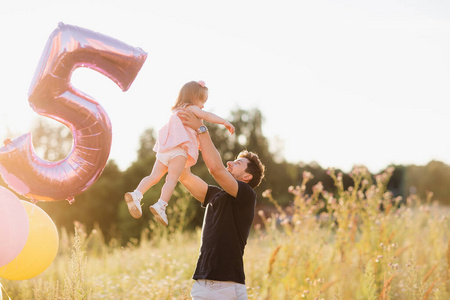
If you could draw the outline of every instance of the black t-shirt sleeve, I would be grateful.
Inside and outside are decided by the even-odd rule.
[[[238,192],[236,198],[230,196],[234,202],[235,201],[236,201],[238,205],[244,205],[251,204],[255,203],[250,199],[254,199],[256,196],[255,191],[247,184],[243,182],[239,181],[237,181],[238,185]],[[209,185],[208,188],[205,198],[204,202],[200,205],[204,208],[206,208],[209,202],[217,196],[217,194],[223,191],[222,189],[216,186]]]
[[[256,198],[256,194],[254,190],[246,183],[240,181],[236,181],[238,182],[238,190],[237,197],[234,199],[237,201],[238,205],[243,205],[254,204],[254,199]]]
[[[222,191],[221,189],[215,186],[209,185],[205,197],[204,202],[200,205],[204,208],[206,208],[208,204],[218,193]]]

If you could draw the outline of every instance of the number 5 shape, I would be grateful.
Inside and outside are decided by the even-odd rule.
[[[73,87],[70,82],[73,71],[79,67],[86,67],[97,71],[110,78],[125,92],[129,88],[147,58],[147,53],[139,48],[135,48],[113,38],[79,27],[59,23],[49,38],[29,90],[29,104],[39,114],[56,120],[64,124],[71,130],[73,137],[73,147],[66,159],[56,162],[50,162],[37,157],[32,144],[31,133],[20,136],[0,149],[0,174],[11,189],[35,201],[50,201],[68,199],[70,203],[76,195],[84,191],[96,181],[104,169],[109,156],[112,137],[110,120],[104,109],[92,98]]]

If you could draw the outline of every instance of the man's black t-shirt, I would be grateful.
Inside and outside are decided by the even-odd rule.
[[[202,243],[196,269],[192,279],[205,279],[223,281],[232,281],[238,283],[245,284],[245,279],[243,261],[244,250],[251,227],[254,216],[256,201],[256,192],[246,183],[238,181],[238,191],[236,199],[219,188],[214,186],[209,186],[205,199],[202,205],[206,210],[204,217],[202,231]]]

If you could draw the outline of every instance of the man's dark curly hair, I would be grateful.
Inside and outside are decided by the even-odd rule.
[[[249,160],[247,167],[245,171],[253,176],[249,183],[248,183],[253,189],[257,187],[263,179],[265,171],[265,167],[260,160],[257,154],[245,150],[240,152],[237,158],[245,158]]]

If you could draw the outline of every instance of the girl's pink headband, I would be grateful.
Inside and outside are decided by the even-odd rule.
[[[205,87],[205,82],[200,80],[196,82],[202,87]]]

